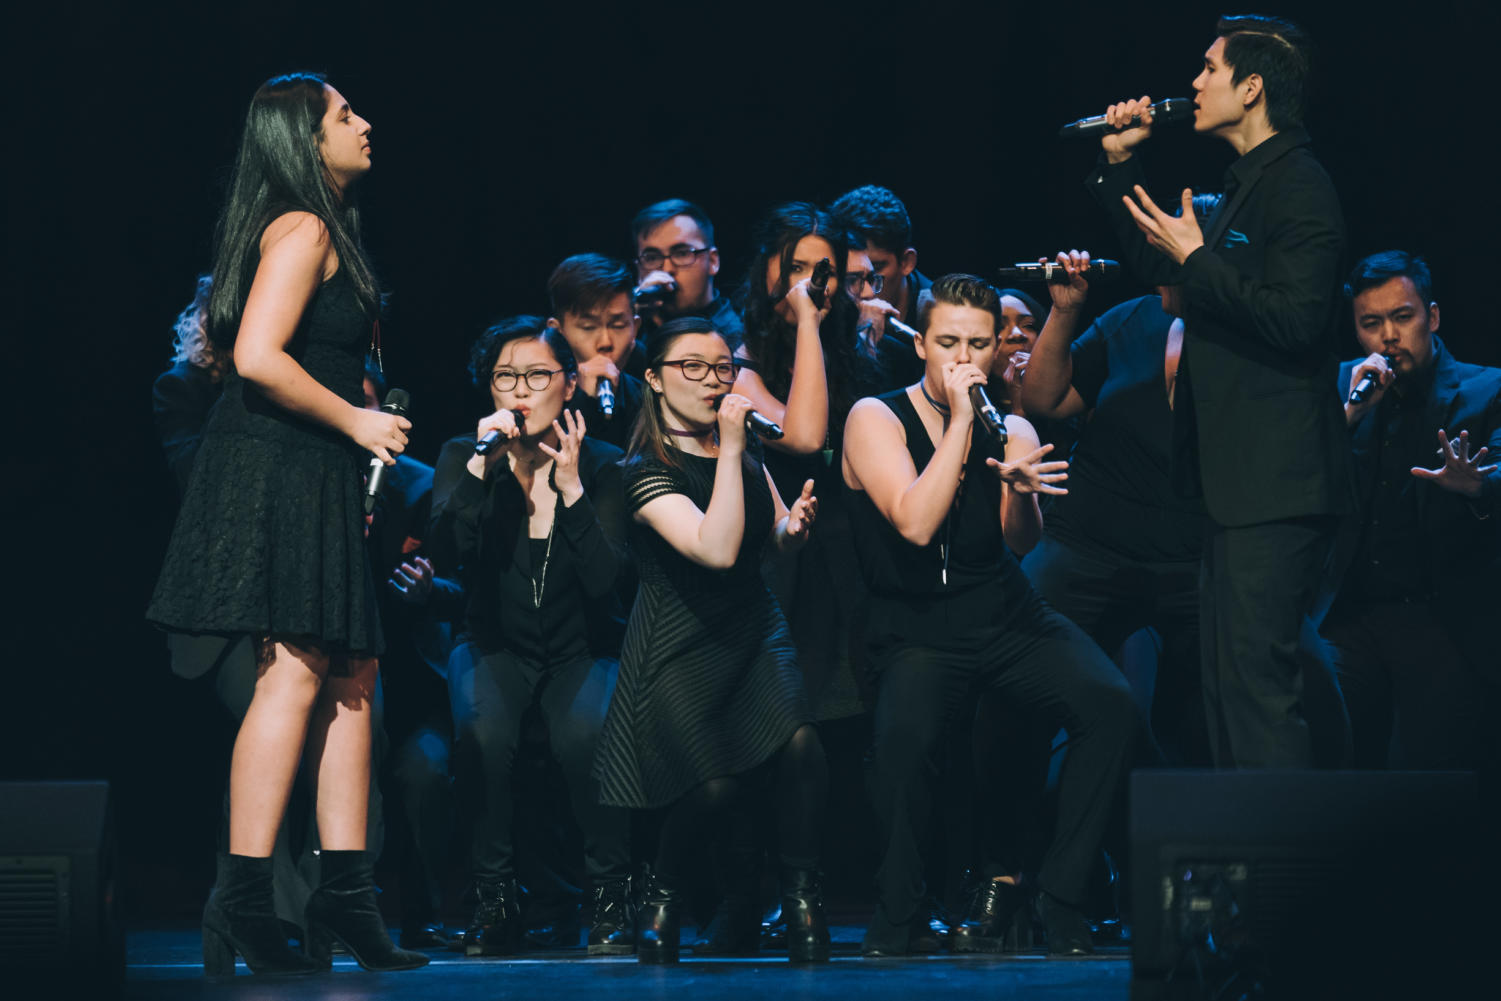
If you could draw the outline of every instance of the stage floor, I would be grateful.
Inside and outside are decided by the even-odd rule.
[[[1041,992],[1054,1001],[1125,998],[1129,995],[1129,954],[1121,948],[1083,959],[1052,959],[1038,953],[994,956],[937,956],[896,960],[860,959],[857,948],[863,927],[841,926],[833,929],[836,952],[830,965],[792,967],[775,951],[755,959],[694,960],[687,950],[677,967],[642,967],[632,958],[586,958],[580,950],[525,954],[513,958],[467,959],[452,953],[434,953],[433,963],[423,970],[384,974],[366,973],[347,957],[336,956],[332,973],[300,978],[253,978],[241,963],[235,978],[206,979],[202,974],[198,929],[161,929],[132,932],[128,938],[125,998],[152,1001],[187,999],[241,998],[259,1001],[361,1001],[365,999],[435,1001],[519,998],[565,1001],[577,998],[690,998],[701,1001],[754,996],[786,1001],[859,997],[868,1001],[929,997],[997,999]]]

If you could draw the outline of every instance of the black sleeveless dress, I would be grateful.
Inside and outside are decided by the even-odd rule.
[[[772,757],[802,724],[811,721],[785,618],[759,573],[760,553],[771,532],[774,506],[761,464],[748,457],[744,464],[745,534],[732,569],[715,571],[689,561],[649,527],[632,522],[632,545],[639,569],[639,591],[626,628],[618,681],[599,741],[594,769],[605,805],[639,808],[666,806],[706,780],[744,773]],[[680,492],[705,511],[712,493],[717,460],[680,452],[681,470],[644,456],[630,461],[624,474],[627,504],[632,513],[656,497]]]
[[[204,427],[200,447],[147,616],[152,623],[173,631],[317,639],[328,652],[380,653],[383,643],[364,537],[362,469],[369,457],[343,434],[285,411],[232,371]],[[372,327],[343,268],[317,290],[287,351],[317,381],[351,404],[361,405],[364,361]]]

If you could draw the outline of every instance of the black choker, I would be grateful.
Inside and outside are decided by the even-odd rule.
[[[918,384],[922,394],[929,404],[941,415],[945,417],[949,416],[951,411],[949,407],[941,403],[927,392],[925,378]]]
[[[672,428],[663,428],[664,433],[677,437],[696,438],[702,435],[711,433],[709,431],[699,431],[683,430]]]

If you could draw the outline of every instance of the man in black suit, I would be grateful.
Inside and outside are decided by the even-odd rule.
[[[1106,120],[1121,131],[1104,137],[1102,162],[1086,183],[1117,224],[1127,259],[1150,285],[1181,285],[1186,300],[1185,337],[1176,384],[1173,433],[1174,481],[1180,491],[1202,494],[1209,517],[1203,556],[1201,619],[1203,685],[1213,757],[1220,767],[1302,767],[1312,763],[1312,746],[1304,708],[1304,672],[1323,669],[1310,616],[1339,516],[1350,509],[1350,457],[1334,380],[1334,323],[1344,230],[1334,186],[1312,154],[1300,120],[1309,64],[1307,41],[1298,28],[1280,19],[1250,16],[1222,19],[1195,83],[1195,131],[1224,138],[1240,155],[1225,174],[1225,195],[1202,231],[1191,209],[1192,191],[1183,190],[1181,217],[1162,211],[1147,194],[1136,147],[1151,134],[1150,98],[1113,105]]]
[[[1345,405],[1356,469],[1360,516],[1341,533],[1337,564],[1344,572],[1322,631],[1330,641],[1350,714],[1356,766],[1437,769],[1475,767],[1487,670],[1495,659],[1476,625],[1494,611],[1501,565],[1501,472],[1493,459],[1501,450],[1501,370],[1458,362],[1437,336],[1440,316],[1426,262],[1399,250],[1373,254],[1356,265],[1344,289],[1352,301],[1357,340],[1368,356],[1343,363],[1336,386],[1346,395],[1366,381],[1367,393]]]

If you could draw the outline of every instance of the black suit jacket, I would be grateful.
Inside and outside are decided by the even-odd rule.
[[[1458,611],[1473,607],[1478,598],[1485,608],[1496,598],[1501,572],[1501,469],[1486,477],[1480,498],[1472,500],[1427,481],[1417,482],[1416,503],[1428,561],[1429,576],[1439,597]],[[1487,463],[1501,456],[1501,369],[1458,362],[1439,341],[1426,415],[1437,450],[1437,431],[1441,428],[1453,437],[1468,429],[1473,453],[1483,445],[1490,447]],[[1377,421],[1374,408],[1349,430],[1349,446],[1354,457],[1358,496],[1362,504],[1371,497],[1378,471],[1375,432]],[[1341,533],[1336,547],[1334,580],[1341,585],[1358,550],[1363,519],[1351,519]],[[1347,391],[1353,371],[1363,358],[1342,363],[1337,388]],[[1439,468],[1438,456],[1433,455],[1426,468]],[[1461,614],[1463,621],[1471,621],[1474,616]]]
[[[1185,497],[1202,493],[1208,514],[1218,524],[1235,527],[1312,515],[1343,514],[1352,509],[1350,459],[1340,397],[1333,388],[1339,277],[1344,241],[1342,216],[1331,180],[1309,150],[1307,133],[1298,128],[1272,137],[1237,160],[1226,173],[1226,193],[1205,227],[1205,244],[1179,265],[1149,246],[1120,199],[1136,184],[1146,186],[1139,155],[1115,166],[1103,161],[1085,183],[1114,221],[1127,263],[1152,285],[1182,285],[1186,297],[1185,336],[1176,389],[1173,435],[1174,485]]]

